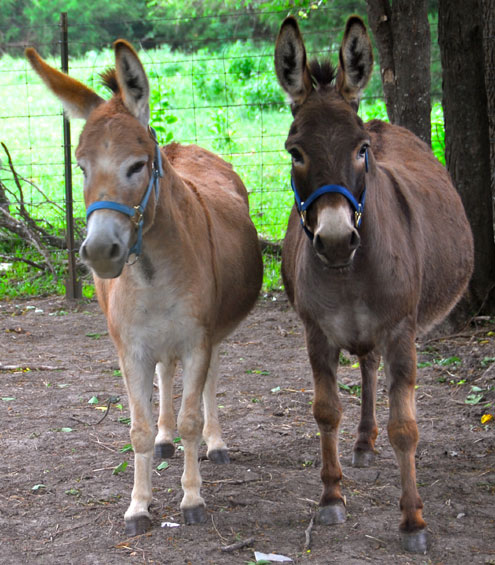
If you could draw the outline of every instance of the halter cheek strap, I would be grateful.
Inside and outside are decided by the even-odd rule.
[[[137,230],[137,238],[135,243],[129,251],[128,257],[132,255],[139,256],[142,248],[142,235],[144,220],[144,213],[150,197],[153,187],[155,192],[155,198],[158,199],[160,184],[159,180],[163,175],[163,170],[161,154],[158,144],[155,130],[150,127],[150,134],[155,143],[155,155],[152,167],[152,171],[147,188],[141,201],[138,205],[131,207],[121,203],[112,201],[98,201],[93,203],[87,208],[86,215],[87,221],[91,214],[95,211],[104,209],[116,211],[128,216]]]
[[[310,240],[314,240],[314,235],[307,226],[307,210],[318,198],[324,194],[335,193],[343,195],[350,203],[354,210],[354,220],[356,229],[360,227],[364,210],[366,194],[366,185],[362,193],[359,202],[348,189],[340,185],[325,185],[320,187],[314,192],[304,201],[301,200],[292,176],[291,178],[291,185],[294,195],[297,209],[300,215],[301,223],[303,229]],[[366,150],[365,157],[365,171],[368,172],[368,153]]]

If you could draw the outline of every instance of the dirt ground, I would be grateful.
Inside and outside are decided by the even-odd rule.
[[[481,424],[481,416],[494,411],[495,389],[495,324],[481,319],[460,335],[418,343],[420,368],[418,378],[417,399],[420,440],[417,453],[418,482],[431,537],[431,548],[427,556],[407,555],[400,550],[398,531],[400,490],[397,465],[386,435],[387,403],[382,372],[379,379],[378,414],[380,431],[376,464],[367,469],[352,469],[350,459],[359,412],[359,397],[354,394],[361,375],[351,363],[340,368],[341,395],[344,407],[340,447],[348,516],[346,524],[332,527],[311,525],[320,491],[319,439],[311,411],[312,385],[301,325],[282,294],[261,297],[254,311],[223,346],[218,400],[225,439],[230,449],[231,465],[218,465],[202,460],[203,494],[207,504],[209,522],[201,526],[185,526],[180,513],[182,453],[179,449],[167,468],[154,471],[153,528],[148,534],[130,539],[125,537],[123,516],[129,502],[133,477],[133,453],[120,451],[129,443],[127,400],[114,349],[107,334],[105,321],[95,301],[69,305],[61,297],[0,304],[0,563],[5,564],[116,564],[127,563],[194,564],[243,564],[255,562],[254,551],[285,555],[297,563],[387,564],[430,563],[440,564],[495,563],[495,421]],[[242,549],[225,551],[225,546],[252,539]],[[113,471],[126,460],[129,466],[115,475]],[[160,527],[164,521],[181,524],[174,528]],[[176,379],[177,403],[182,384]],[[110,399],[108,416],[100,422]]]

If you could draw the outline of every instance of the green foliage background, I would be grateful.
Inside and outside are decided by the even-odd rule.
[[[60,106],[29,68],[23,56],[24,43],[35,45],[52,66],[59,67],[59,12],[63,9],[69,13],[70,74],[95,89],[103,96],[108,96],[99,83],[99,73],[113,64],[112,41],[122,36],[145,48],[139,52],[150,78],[152,123],[162,142],[197,143],[221,155],[232,163],[249,191],[252,216],[261,237],[276,242],[282,240],[293,199],[288,182],[290,161],[283,147],[292,116],[273,72],[273,47],[279,25],[289,11],[298,15],[308,49],[312,55],[329,56],[336,62],[344,23],[350,13],[367,14],[364,0],[343,0],[323,2],[282,1],[270,2],[233,2],[174,0],[80,2],[55,0],[0,0],[0,8],[4,16],[0,29],[0,86],[4,107],[0,114],[0,138],[9,148],[19,173],[29,182],[35,183],[54,204],[49,204],[26,184],[25,194],[30,213],[54,233],[63,234],[65,228],[62,131]],[[57,280],[37,272],[21,262],[14,263],[0,274],[0,297],[64,292],[65,252],[56,253]],[[378,67],[359,107],[364,121],[375,118],[387,119]],[[37,260],[36,252],[22,244],[19,239],[0,234],[0,255],[12,254]],[[441,106],[436,101],[432,115],[433,148],[438,158],[443,161],[443,118]],[[73,168],[75,212],[79,238],[84,234],[84,209],[80,188],[82,183],[79,171]],[[265,291],[281,287],[278,258],[265,257]],[[434,49],[432,55],[433,94],[440,92],[438,64]],[[15,184],[0,154],[1,180],[15,192]],[[72,121],[72,140],[75,147],[82,123]],[[85,281],[85,293],[91,296],[92,286],[89,277]]]

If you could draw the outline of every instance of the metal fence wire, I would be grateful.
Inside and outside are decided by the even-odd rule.
[[[175,49],[155,36],[151,49],[134,42],[148,75],[151,89],[151,121],[163,144],[173,141],[199,144],[230,161],[248,189],[252,216],[261,238],[275,243],[282,239],[293,200],[289,182],[290,160],[283,147],[291,120],[290,108],[276,80],[273,64],[274,36],[271,40],[253,35],[247,39],[252,14],[245,12],[222,17],[237,18],[238,35],[216,34],[200,41],[191,38],[186,50]],[[36,220],[65,235],[67,248],[58,252],[68,254],[68,280],[66,291],[67,297],[80,297],[80,287],[76,280],[76,246],[84,236],[85,215],[82,197],[82,175],[75,165],[71,140],[77,141],[83,124],[76,120],[68,124],[58,103],[31,69],[23,54],[26,44],[17,44],[8,47],[0,59],[0,89],[4,103],[0,110],[0,138],[4,153],[0,158],[0,181],[13,195],[22,190],[22,204]],[[99,83],[99,73],[113,65],[113,53],[110,44],[73,44],[71,35],[78,25],[62,14],[59,21],[45,31],[51,41],[35,45],[40,53],[51,65],[66,71],[105,97],[110,96]],[[310,55],[329,56],[335,63],[343,29],[328,29],[324,36],[307,37],[302,23],[304,38],[323,49]],[[360,107],[374,108],[382,93],[378,67]],[[133,41],[127,34],[133,22],[108,22],[115,40],[120,37]],[[381,114],[366,117],[386,117],[385,106],[381,101]],[[71,52],[85,52],[84,56],[71,56]],[[19,205],[17,200],[9,199],[9,206]],[[0,229],[0,239],[10,236]],[[280,23],[287,13],[279,11]]]

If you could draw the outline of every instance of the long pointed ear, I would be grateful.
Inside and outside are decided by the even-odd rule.
[[[275,50],[275,68],[277,77],[282,87],[290,97],[293,105],[301,105],[312,90],[312,85],[311,76],[307,64],[306,50],[304,44],[296,19],[289,15],[282,24],[277,38]]]
[[[373,65],[373,55],[371,42],[367,33],[366,27],[362,19],[357,16],[352,16],[348,19],[339,55],[339,67],[337,77],[337,89],[345,99],[357,110],[362,92],[368,83],[371,76]]]
[[[61,72],[47,64],[39,55],[34,48],[26,48],[25,54],[33,68],[47,86],[61,102],[65,110],[69,117],[87,119],[92,110],[104,101],[103,99],[92,90],[77,80]]]
[[[144,69],[133,47],[126,40],[119,39],[114,44],[116,63],[117,80],[121,91],[124,103],[127,108],[144,126],[148,126],[150,115],[149,102],[150,90],[148,80]]]

